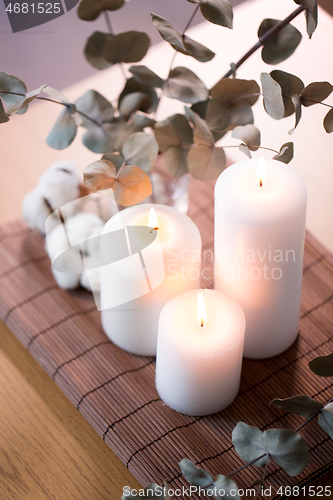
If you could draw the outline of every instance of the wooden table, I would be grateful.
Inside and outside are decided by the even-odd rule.
[[[4,324],[0,321],[0,500],[28,500],[120,499],[123,486],[128,485],[136,489],[140,486],[125,467],[50,379]],[[57,106],[47,105],[43,107],[37,106],[24,116],[20,117],[1,127],[1,175],[7,174],[0,201],[0,223],[11,219],[19,215],[22,196],[34,186],[43,170],[54,160],[64,158],[64,154],[51,150],[43,143],[44,131],[51,127],[59,111]],[[79,140],[69,150],[67,158],[76,158],[82,168],[97,156],[80,147]],[[331,485],[333,490],[333,474],[322,478],[314,484]],[[322,6],[333,15],[332,0],[321,0]],[[69,90],[69,97],[80,95],[80,85],[76,85],[75,89]],[[16,137],[21,147],[17,148]]]

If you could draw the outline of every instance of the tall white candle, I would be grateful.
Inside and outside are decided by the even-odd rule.
[[[164,307],[160,314],[156,366],[156,388],[162,400],[169,406],[179,412],[190,415],[208,415],[219,411],[227,407],[237,395],[239,388],[243,350],[245,325],[245,319],[244,314],[239,305],[223,294],[214,290],[193,290],[182,293],[171,299]]]
[[[106,334],[115,344],[134,354],[151,356],[156,355],[158,317],[163,307],[168,300],[179,293],[200,286],[201,262],[201,238],[198,228],[189,217],[168,206],[156,204],[143,204],[127,208],[113,216],[106,224],[103,234],[126,229],[128,253],[127,257],[101,267],[101,314],[102,324]],[[139,229],[144,226],[156,232],[156,239],[145,247],[144,234]],[[109,248],[107,242],[102,249],[102,260],[106,260]],[[131,248],[134,238],[136,245],[140,250]]]
[[[251,159],[232,165],[221,174],[216,183],[215,190],[215,288],[225,293],[238,302],[244,311],[246,318],[246,329],[244,351],[244,356],[251,358],[267,358],[283,352],[295,341],[298,331],[301,293],[306,211],[306,187],[301,177],[290,166],[275,160]]]

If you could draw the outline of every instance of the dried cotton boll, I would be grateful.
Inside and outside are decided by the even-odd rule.
[[[87,254],[89,253],[87,248],[88,244],[88,240],[92,233],[95,228],[100,228],[101,230],[104,226],[104,222],[97,216],[91,213],[80,213],[73,217],[68,218],[66,221],[66,225],[70,240],[72,245],[77,245],[75,244],[81,243],[81,249],[83,253]]]
[[[22,205],[22,215],[24,219],[30,228],[36,229],[45,236],[45,222],[46,218],[50,215],[50,210],[45,200],[43,186],[37,185],[34,190],[30,192],[24,197]],[[50,219],[50,228],[56,226],[59,221],[58,217],[54,217],[54,220]]]
[[[48,201],[51,207],[55,210],[79,198],[80,192],[80,179],[76,175],[59,170],[49,170],[42,175],[39,184],[43,189],[44,196]],[[70,208],[70,212],[66,211],[67,215],[73,215],[77,209],[75,202]]]

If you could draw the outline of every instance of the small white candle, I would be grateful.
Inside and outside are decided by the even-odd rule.
[[[156,366],[156,388],[162,400],[173,409],[184,414],[200,416],[215,413],[227,407],[235,398],[239,389],[244,340],[245,322],[244,314],[239,305],[220,292],[213,290],[193,290],[182,293],[171,299],[164,307],[160,314]]]
[[[156,356],[156,349],[159,314],[167,301],[178,293],[200,287],[201,271],[201,238],[198,228],[189,217],[168,206],[156,204],[143,204],[127,208],[113,216],[106,224],[102,234],[128,229],[127,240],[129,256],[101,268],[101,314],[102,324],[106,334],[118,346],[134,354],[150,356]],[[144,236],[139,229],[144,226],[157,233],[156,238],[150,245],[145,245]],[[137,242],[143,249],[139,251],[132,248],[133,239],[137,238]],[[103,260],[107,259],[108,244],[101,251]]]
[[[286,164],[274,160],[252,159],[232,165],[223,172],[218,179],[215,188],[215,288],[225,293],[240,304],[246,316],[246,329],[244,351],[244,356],[251,358],[267,358],[281,353],[293,344],[298,332],[301,292],[305,229],[306,203],[306,187],[300,175]]]

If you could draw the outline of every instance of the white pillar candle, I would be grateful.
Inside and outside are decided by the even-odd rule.
[[[189,217],[168,206],[156,204],[143,204],[127,208],[113,216],[106,224],[103,234],[126,229],[133,229],[129,239],[129,230],[126,234],[128,253],[127,257],[101,267],[101,314],[102,324],[106,334],[118,346],[134,354],[152,356],[156,356],[156,349],[159,314],[166,302],[179,293],[200,286],[201,270],[201,238],[198,228]],[[140,230],[144,225],[157,233],[156,238],[151,244],[145,246],[144,236]],[[107,260],[108,246],[101,244],[102,261]],[[133,241],[138,249],[131,248]]]
[[[306,210],[306,187],[300,175],[286,164],[275,160],[251,159],[232,165],[221,174],[216,183],[215,190],[215,288],[225,293],[240,304],[246,316],[246,329],[244,351],[244,356],[251,358],[266,358],[279,354],[288,348],[295,341],[298,331],[300,309]]]
[[[245,322],[244,314],[239,305],[218,291],[205,289],[187,291],[173,298],[164,306],[159,319],[159,327],[156,366],[156,388],[162,400],[173,409],[184,414],[199,416],[215,413],[227,407],[235,398],[239,389],[244,340]]]

